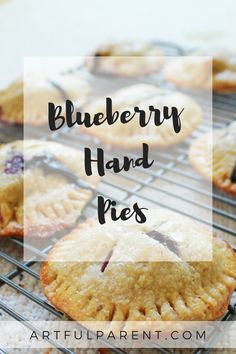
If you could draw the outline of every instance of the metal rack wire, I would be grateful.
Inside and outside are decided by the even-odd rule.
[[[124,205],[128,205],[132,197],[140,198],[153,205],[158,205],[163,206],[162,200],[156,200],[155,193],[161,193],[161,190],[155,182],[157,179],[164,182],[170,182],[183,189],[190,190],[203,196],[208,200],[211,198],[211,194],[201,186],[202,178],[192,170],[188,162],[188,149],[192,139],[190,137],[187,141],[175,147],[171,153],[164,150],[155,152],[153,158],[158,161],[158,167],[155,171],[147,170],[141,172],[126,174],[121,173],[119,177],[115,179],[109,178],[103,180],[100,187],[104,194],[109,193],[110,188],[119,192],[119,202]],[[4,284],[26,297],[37,306],[40,306],[59,319],[65,319],[64,314],[58,311],[45,300],[18,285],[15,280],[17,276],[25,273],[39,281],[39,274],[31,268],[35,263],[35,256],[29,261],[25,262],[18,261],[9,254],[0,251],[0,257],[15,268],[0,278],[0,289]],[[214,188],[213,199],[213,225],[214,229],[230,241],[236,236],[236,200]],[[222,127],[230,122],[234,119],[236,110],[236,97],[233,95],[214,95],[213,103],[214,123],[214,127]],[[80,141],[71,133],[68,139],[66,128],[59,133],[55,133],[52,138],[56,140],[60,138],[60,142],[71,145],[95,147],[97,143],[85,135],[80,135]],[[22,138],[23,134],[19,127],[7,126],[2,125],[0,132],[0,142],[6,142]],[[164,191],[171,196],[188,204],[195,205],[209,211],[210,204],[197,201],[171,191]],[[0,300],[0,309],[16,320],[19,321],[24,321],[25,325],[29,325],[28,319]],[[167,55],[182,55],[185,53],[183,49],[169,43],[157,42],[163,49]],[[40,250],[32,246],[24,244],[24,247],[29,247],[34,256],[39,255],[42,259],[46,258],[47,254],[54,244],[53,238],[52,243],[44,249]],[[223,319],[227,321],[236,320],[236,302],[230,305],[228,310]],[[96,205],[94,197],[84,211],[83,218],[95,212]],[[61,347],[57,342],[51,343],[61,352],[68,354],[74,354],[71,349]],[[9,241],[21,248],[23,247],[23,241],[12,237]],[[159,352],[168,354],[172,353],[169,349],[157,348]],[[199,354],[209,352],[210,350],[197,349],[194,353]],[[206,124],[201,127],[202,132],[207,131],[210,127]],[[124,353],[122,349],[114,348],[113,351],[117,353]],[[183,177],[190,183],[185,183],[178,179],[179,176]],[[149,188],[153,193],[153,198],[145,192]],[[134,152],[130,152],[130,156],[137,159],[138,155]],[[123,156],[122,150],[117,150],[117,157]],[[168,174],[169,173],[173,174],[176,178],[172,180]],[[37,130],[39,137],[43,136],[39,129]],[[195,132],[192,138],[196,137],[199,132]],[[33,329],[40,333],[39,328],[31,328]],[[106,152],[107,157],[110,158],[108,149]],[[204,105],[203,99],[200,95],[199,98]],[[207,221],[200,219],[199,221],[207,223]],[[151,79],[147,81],[151,83]]]

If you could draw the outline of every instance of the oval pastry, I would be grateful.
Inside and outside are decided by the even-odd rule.
[[[218,187],[226,192],[236,195],[236,121],[224,128],[216,130],[211,133],[206,134],[200,137],[193,142],[189,152],[189,158],[192,164],[197,170],[201,174],[208,180]]]
[[[24,232],[28,237],[47,237],[74,225],[81,212],[92,195],[91,190],[84,188],[87,182],[90,186],[95,187],[98,181],[97,177],[87,177],[84,172],[82,164],[83,157],[81,152],[67,146],[52,142],[45,142],[33,140],[28,140],[23,142],[19,141],[0,146],[0,236],[23,236]]]
[[[192,56],[181,57],[169,60],[165,67],[164,71],[166,79],[172,82],[176,85],[184,88],[213,89],[214,92],[230,93],[236,92],[236,58],[235,54],[224,54],[214,51],[213,54],[213,59],[210,57],[200,53],[192,54]]]
[[[138,119],[132,119],[125,125],[118,121],[113,125],[110,125],[105,121],[102,125],[89,127],[88,129],[81,127],[85,133],[92,135],[104,142],[113,146],[133,148],[140,147],[143,142],[155,147],[166,147],[173,145],[182,141],[190,135],[197,127],[201,121],[202,117],[201,109],[195,101],[186,95],[178,92],[170,92],[162,90],[154,86],[145,84],[137,84],[119,90],[111,94],[110,97],[112,100],[113,111],[117,110],[120,112],[127,110],[134,111],[134,106],[144,111],[148,117],[149,107],[153,106],[162,111],[165,105],[170,109],[175,106],[179,112],[183,111],[180,118],[181,122],[181,131],[176,133],[173,127],[173,123],[171,117],[158,126],[154,124],[153,112],[149,122],[146,126],[141,127]],[[84,107],[84,111],[88,112],[92,115],[98,112],[105,113],[106,102],[105,98],[99,98],[94,100],[89,104]]]
[[[86,101],[90,92],[90,88],[87,82],[70,74],[62,75],[55,75],[50,77],[35,75],[26,75],[25,88],[22,80],[15,81],[7,88],[3,91],[0,92],[0,120],[9,123],[37,125],[42,125],[47,123],[47,116],[48,102],[52,101],[56,105],[63,105],[66,99],[70,99],[77,103],[80,108]]]
[[[170,59],[165,66],[164,71],[164,75],[167,80],[175,84],[176,86],[187,89],[195,88],[207,90],[211,89],[212,85],[212,63],[210,57],[200,56],[197,53],[196,56],[189,56],[173,58]]]
[[[187,321],[215,320],[221,317],[227,309],[230,297],[236,285],[236,257],[232,249],[225,242],[213,237],[213,261],[186,261],[181,258],[192,252],[200,240],[204,249],[204,238],[209,231],[203,226],[180,215],[164,209],[158,209],[154,211],[148,210],[147,215],[148,224],[138,224],[115,223],[109,224],[104,228],[98,227],[96,223],[89,221],[81,225],[60,241],[50,252],[48,257],[41,270],[41,282],[47,297],[57,309],[62,311],[77,321],[142,321]],[[140,251],[153,250],[159,255],[168,254],[172,261],[140,262],[135,262],[135,256],[140,241],[141,246]],[[99,255],[103,255],[103,261],[81,261],[83,256],[90,247]],[[184,240],[191,243],[183,250]],[[100,242],[95,241],[100,238]]]
[[[104,45],[98,48],[94,54],[86,59],[86,64],[90,71],[96,74],[107,74],[128,77],[136,77],[150,74],[159,70],[164,61],[164,54],[160,48],[155,43],[147,42],[124,42],[122,43],[115,43]]]

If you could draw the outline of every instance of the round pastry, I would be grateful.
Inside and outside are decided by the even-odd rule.
[[[33,125],[41,125],[47,123],[47,118],[48,102],[52,102],[56,105],[63,105],[67,98],[75,102],[80,106],[84,104],[88,97],[90,90],[88,84],[83,80],[71,75],[55,75],[51,77],[41,76],[32,74],[26,76],[24,84],[21,80],[16,81],[3,91],[0,92],[0,120],[5,122],[12,123],[21,124],[25,123]]]
[[[214,55],[213,62],[213,87],[214,91],[226,93],[236,92],[236,58],[235,54],[229,53],[227,53],[223,54],[218,52]]]
[[[141,127],[138,119],[134,118],[124,125],[119,119],[113,125],[109,125],[106,121],[99,125],[94,125],[88,128],[82,127],[83,131],[94,136],[104,142],[111,145],[120,147],[137,148],[143,143],[147,143],[151,146],[158,147],[166,147],[180,142],[192,134],[192,133],[198,126],[201,121],[202,117],[201,109],[195,101],[189,97],[179,92],[168,92],[151,85],[143,84],[136,84],[117,91],[110,95],[112,102],[113,112],[117,110],[120,113],[130,108],[131,114],[134,110],[134,106],[146,112],[146,122],[150,116],[149,107],[153,106],[162,112],[165,105],[170,109],[174,106],[180,112],[184,109],[180,116],[181,126],[180,132],[176,133],[173,127],[173,123],[172,119],[167,119],[160,125],[155,125],[153,111],[149,123],[145,126]],[[105,113],[106,106],[106,102],[105,98],[99,98],[92,101],[91,103],[84,107],[84,111],[88,112],[92,115],[98,112]]]
[[[82,162],[83,160],[81,152],[66,146],[52,142],[45,142],[33,140],[28,140],[23,142],[19,141],[0,146],[0,168],[1,172],[0,183],[0,236],[23,236],[23,232],[26,236],[46,237],[73,225],[81,213],[86,204],[92,196],[91,190],[84,188],[81,183],[87,183],[94,187],[98,182],[97,177],[87,177],[83,170]]]
[[[170,59],[165,66],[164,71],[165,78],[169,81],[173,82],[176,86],[188,89],[193,88],[207,89],[211,89],[212,85],[212,62],[210,57],[199,56],[199,53],[198,56],[189,56],[174,58],[170,58]]]
[[[211,86],[215,92],[220,92],[225,93],[236,92],[236,59],[235,54],[223,54],[218,52],[214,52],[212,61],[210,57],[204,56],[198,56],[202,54],[196,53],[196,56],[182,57],[169,60],[164,70],[166,79],[183,88],[190,88],[211,89]]]
[[[236,257],[231,247],[221,240],[212,237],[213,260],[209,261],[186,261],[181,257],[193,254],[199,239],[204,253],[204,238],[209,232],[207,228],[183,216],[164,209],[146,211],[148,223],[142,224],[121,222],[108,224],[104,227],[89,221],[73,230],[70,234],[58,242],[50,252],[41,270],[41,281],[45,294],[55,307],[77,321],[188,321],[215,320],[221,317],[226,310],[232,293],[236,285]],[[157,257],[164,254],[169,255],[169,261],[156,261],[136,262],[137,249],[144,252],[154,249]],[[82,261],[87,250],[92,253],[91,249],[96,252],[96,256],[103,256],[103,261]],[[189,239],[191,245],[187,245]]]
[[[236,68],[234,71],[226,67],[225,69],[221,71],[214,74],[213,77],[213,87],[214,91],[218,92],[227,93],[231,93],[236,92]]]
[[[211,133],[206,134],[200,137],[193,142],[189,152],[189,158],[193,166],[208,180],[213,183],[219,188],[236,196],[236,122],[234,122],[224,128],[216,130]]]
[[[160,48],[156,44],[149,42],[124,42],[122,43],[115,43],[104,45],[97,49],[93,56],[87,58],[86,64],[90,71],[97,74],[109,74],[127,77],[136,77],[150,74],[159,70],[164,61],[164,54]]]

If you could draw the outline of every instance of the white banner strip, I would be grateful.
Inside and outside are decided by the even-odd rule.
[[[80,348],[97,348],[106,347],[129,348],[151,348],[155,347],[174,348],[236,348],[236,322],[232,321],[222,322],[223,321],[209,322],[140,322],[99,322],[85,322],[78,324],[73,321],[45,321],[19,322],[18,321],[1,321],[0,326],[0,346],[2,349],[15,348],[50,348],[55,346],[59,347]]]

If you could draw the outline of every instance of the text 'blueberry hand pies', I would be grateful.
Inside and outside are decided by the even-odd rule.
[[[190,148],[189,154],[189,158],[192,164],[207,180],[211,181],[218,187],[226,192],[236,195],[236,121],[224,128],[216,130],[214,130],[213,134],[209,133],[202,136],[195,140]]]
[[[82,127],[83,131],[94,136],[104,142],[111,145],[115,146],[133,148],[139,147],[143,142],[155,147],[166,147],[181,142],[190,135],[197,128],[200,123],[202,118],[202,114],[200,106],[192,99],[186,95],[178,92],[170,92],[163,90],[151,85],[143,84],[137,84],[119,90],[109,95],[112,100],[113,112],[117,111],[121,114],[123,111],[130,110],[132,116],[135,107],[145,112],[147,124],[141,127],[139,123],[139,119],[135,117],[125,124],[118,120],[112,125],[108,124],[106,120],[100,125],[94,125],[88,128]],[[164,106],[171,110],[175,106],[180,114],[181,129],[177,134],[174,129],[172,118],[164,120],[162,116],[160,119],[161,125],[155,125],[154,111],[150,113],[150,106],[163,112]],[[94,100],[89,104],[84,107],[84,111],[89,112],[92,116],[96,113],[101,113],[105,114],[106,106],[106,98],[102,97]],[[137,116],[141,113],[136,113]]]
[[[18,141],[0,146],[0,236],[22,236],[27,234],[27,236],[44,237],[49,236],[68,227],[72,226],[80,215],[82,210],[91,197],[92,193],[86,186],[86,182],[91,186],[95,187],[98,181],[96,177],[86,177],[83,167],[83,157],[81,152],[66,146],[57,143],[32,140],[23,141]]]
[[[103,228],[98,228],[96,223],[89,221],[81,225],[60,241],[51,251],[41,270],[41,282],[47,297],[55,306],[75,320],[82,321],[145,321],[215,320],[222,316],[226,310],[232,293],[236,285],[236,257],[232,249],[225,242],[212,237],[213,256],[211,261],[186,261],[182,258],[185,252],[190,254],[199,240],[203,240],[206,233],[206,227],[185,218],[180,215],[164,209],[158,209],[154,211],[147,211],[147,217],[148,223],[137,226],[137,223],[113,223]],[[160,256],[165,253],[169,255],[172,261],[140,262],[133,261],[140,241],[143,246],[144,251],[154,249]],[[89,250],[89,245],[98,254],[103,256],[103,261],[85,262],[80,262],[82,256]],[[188,246],[184,249],[183,238],[186,244],[193,242],[193,248]],[[122,239],[122,235],[127,239],[126,246]],[[93,244],[100,237],[102,241]],[[124,261],[118,261],[119,257]]]
[[[127,77],[136,77],[150,74],[159,70],[164,61],[164,55],[160,48],[155,43],[145,42],[125,42],[121,43],[114,43],[101,46],[92,56],[87,58],[86,63],[91,72],[98,74],[109,74]]]
[[[90,90],[87,82],[72,75],[55,75],[51,77],[41,76],[34,74],[25,76],[25,87],[21,80],[16,81],[3,91],[0,92],[0,120],[9,123],[38,125],[47,124],[47,118],[48,102],[52,102],[56,105],[63,105],[66,99],[74,100],[79,107],[84,104],[88,97]]]

